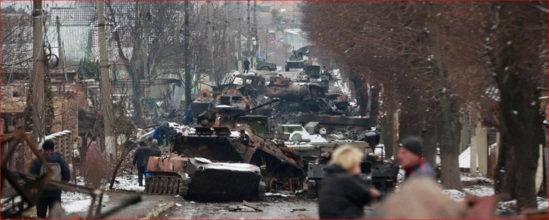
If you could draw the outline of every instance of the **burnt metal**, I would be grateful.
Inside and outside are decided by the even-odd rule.
[[[231,134],[231,132],[229,128],[225,127],[215,127],[213,128],[214,130],[216,135],[219,136],[230,136]]]
[[[199,158],[188,158],[172,154],[168,157],[153,157],[149,158],[148,172],[153,175],[146,179],[146,183],[145,192],[151,194],[178,194],[189,200],[208,201],[238,201],[246,199],[256,199],[259,195],[261,191],[259,187],[261,178],[260,169],[254,165],[234,163],[213,163],[207,159]]]
[[[258,167],[247,164],[251,167],[256,169],[253,171],[243,171],[227,169],[214,169],[210,166],[222,166],[222,163],[216,163],[208,164],[202,163],[194,159],[189,159],[186,173],[190,176],[190,182],[188,185],[188,192],[184,197],[185,199],[201,201],[231,201],[252,200],[256,199],[259,193],[259,185],[261,178],[261,174]]]

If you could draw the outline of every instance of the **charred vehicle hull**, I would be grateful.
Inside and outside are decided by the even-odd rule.
[[[264,184],[260,182],[261,178],[261,173],[258,167],[250,164],[240,163],[214,163],[206,159],[200,158],[189,158],[177,156],[175,153],[170,155],[161,157],[150,157],[147,169],[149,175],[146,179],[145,192],[151,194],[178,194],[189,200],[212,201],[231,201],[252,200],[260,196],[264,195]]]
[[[185,199],[191,200],[208,201],[230,201],[253,200],[264,194],[264,187],[260,187],[260,183],[261,177],[260,170],[257,166],[241,163],[218,163],[204,164],[189,162],[187,169],[187,173],[190,177],[187,194],[183,195]]]

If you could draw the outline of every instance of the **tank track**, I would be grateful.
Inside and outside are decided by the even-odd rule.
[[[161,195],[179,195],[183,196],[187,194],[188,190],[188,187],[185,183],[187,182],[185,180],[178,176],[154,176],[146,178],[145,190],[143,191],[148,194]]]

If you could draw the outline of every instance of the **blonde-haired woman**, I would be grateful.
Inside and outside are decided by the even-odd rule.
[[[355,219],[363,217],[364,213],[364,206],[380,196],[380,192],[374,188],[368,186],[366,182],[359,178],[361,171],[361,163],[364,157],[363,152],[356,147],[348,146],[343,146],[336,149],[332,156],[327,169],[327,173],[321,184],[319,194],[319,217],[322,219]]]

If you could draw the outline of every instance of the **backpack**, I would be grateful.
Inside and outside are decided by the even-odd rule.
[[[54,172],[54,173],[51,180],[57,181],[61,181],[62,178],[61,173],[61,165],[58,163],[52,162],[54,163],[48,163]],[[41,176],[46,174],[47,172],[47,171],[45,167],[46,166],[42,166],[40,174]],[[49,189],[57,189],[57,187],[49,186]]]

